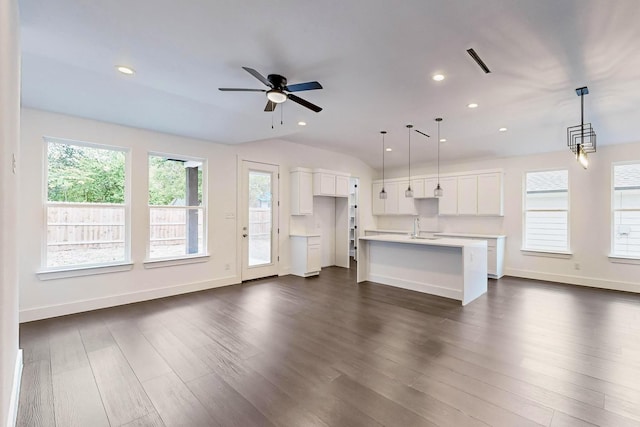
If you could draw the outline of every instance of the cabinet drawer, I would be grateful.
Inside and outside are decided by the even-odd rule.
[[[309,246],[316,245],[320,245],[321,241],[321,237],[319,236],[313,236],[307,238],[307,245]]]

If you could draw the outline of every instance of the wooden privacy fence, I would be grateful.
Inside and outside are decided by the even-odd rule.
[[[70,205],[58,204],[53,204],[47,207],[47,245],[49,251],[79,249],[120,247],[125,242],[125,206],[111,205],[99,205],[89,206],[77,204]],[[150,212],[150,229],[151,245],[183,245],[186,239],[187,208],[177,207],[151,207]],[[249,231],[252,236],[256,237],[269,235],[271,231],[271,208],[251,208],[249,212]],[[196,208],[198,215],[198,229],[203,230],[203,208]]]

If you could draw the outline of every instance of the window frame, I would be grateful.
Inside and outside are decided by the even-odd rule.
[[[48,136],[43,136],[43,182],[41,199],[43,203],[42,219],[43,223],[43,233],[41,245],[41,257],[40,268],[36,273],[41,280],[46,280],[106,273],[129,270],[132,268],[131,251],[131,150],[127,147]],[[124,201],[123,205],[104,203],[94,203],[90,205],[107,207],[112,206],[122,206],[124,210],[124,259],[119,261],[85,264],[76,264],[52,267],[47,266],[48,259],[47,255],[48,233],[48,208],[53,205],[59,205],[63,202],[49,202],[48,197],[49,160],[48,162],[49,143],[61,144],[105,150],[117,151],[123,153],[125,158],[124,189]],[[65,206],[87,206],[83,203],[64,203]]]
[[[153,151],[148,151],[146,156],[147,174],[146,180],[147,184],[146,193],[147,209],[146,220],[146,239],[145,259],[143,263],[145,268],[154,268],[203,262],[207,262],[210,258],[208,240],[208,179],[208,162],[206,158],[181,154]],[[176,206],[154,205],[149,205],[150,172],[149,161],[152,156],[157,157],[162,157],[177,160],[200,162],[202,165],[202,202],[200,206]],[[195,254],[174,255],[163,257],[157,257],[151,258],[151,208],[165,208],[178,209],[182,208],[186,211],[196,208],[202,211],[203,225],[203,251]]]
[[[547,256],[561,258],[568,258],[572,256],[571,245],[571,181],[569,169],[560,167],[561,168],[553,168],[529,170],[523,171],[522,184],[522,243],[521,252],[526,255],[543,256]],[[527,229],[526,216],[529,211],[527,208],[527,174],[532,173],[559,172],[564,170],[567,174],[567,209],[538,209],[530,211],[547,212],[566,212],[567,216],[567,233],[566,250],[541,249],[531,248],[527,247],[526,233]]]
[[[615,214],[619,211],[635,211],[640,212],[640,208],[636,209],[615,209],[615,166],[634,165],[640,165],[640,159],[638,160],[614,162],[611,163],[610,182],[611,207],[610,214],[610,250],[608,258],[612,262],[623,263],[640,264],[640,256],[635,256],[624,254],[619,254],[615,252]]]

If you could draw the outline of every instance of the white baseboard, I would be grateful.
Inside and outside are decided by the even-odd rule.
[[[29,308],[20,310],[19,319],[21,323],[98,309],[144,301],[209,289],[242,283],[238,276],[231,276],[214,280],[177,285],[129,293],[72,302],[62,304]]]
[[[15,427],[17,419],[19,399],[20,390],[22,373],[23,367],[23,351],[19,349],[16,356],[13,384],[12,388],[7,421],[7,427]]]
[[[580,276],[555,274],[528,270],[505,269],[505,275],[510,276],[531,279],[562,283],[590,287],[629,292],[640,293],[640,283],[618,281]]]

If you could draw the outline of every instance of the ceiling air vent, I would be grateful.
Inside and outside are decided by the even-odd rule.
[[[467,53],[471,56],[478,65],[485,73],[490,73],[491,71],[490,70],[484,62],[478,55],[473,48],[469,48],[471,49],[467,49]]]

